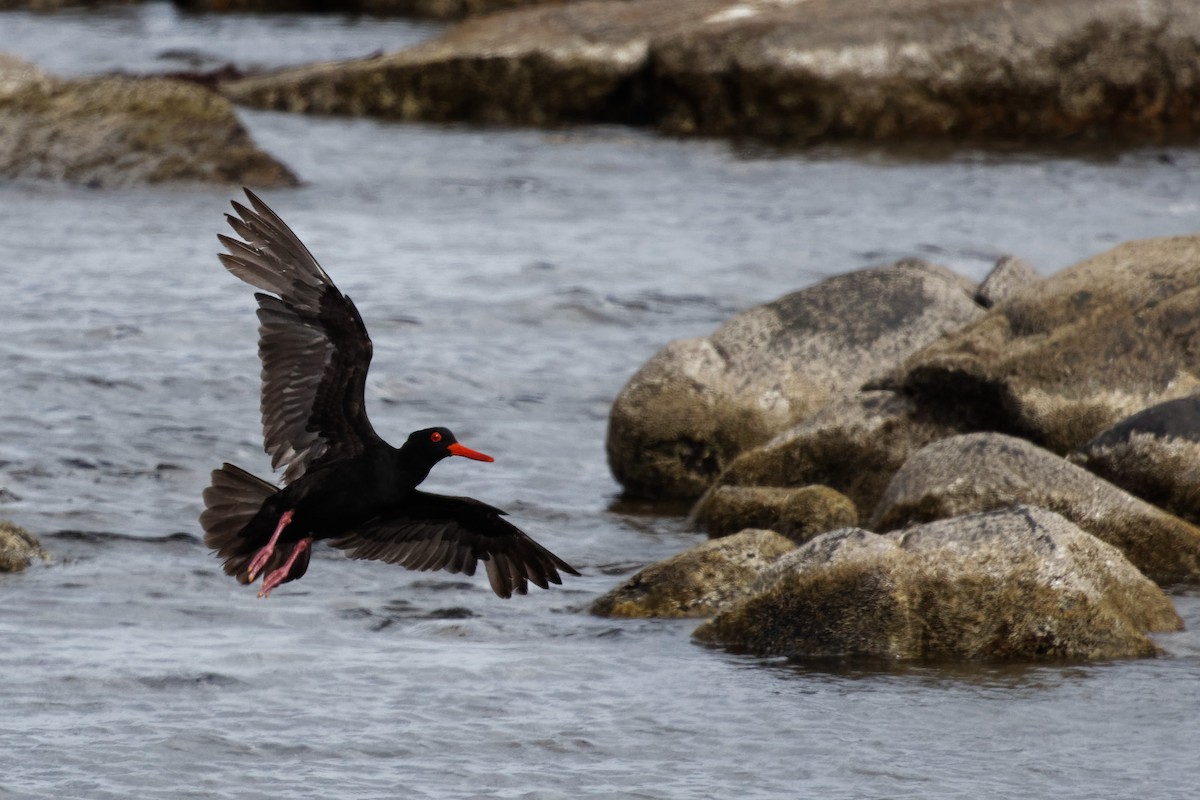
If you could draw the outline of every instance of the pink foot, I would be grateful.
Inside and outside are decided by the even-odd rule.
[[[270,540],[255,556],[248,569],[248,582],[252,583],[273,554],[280,535],[284,529],[291,521],[293,517],[293,510],[288,510],[282,515]]]
[[[268,574],[263,578],[263,582],[258,595],[261,599],[269,596],[270,592],[285,580],[298,557],[313,543],[313,537],[307,537],[297,542],[284,565]]]

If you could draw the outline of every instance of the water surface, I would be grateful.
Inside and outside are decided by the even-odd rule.
[[[55,562],[0,579],[0,798],[601,798],[823,797],[828,798],[1193,797],[1198,773],[1192,744],[1200,731],[1200,595],[1175,595],[1190,632],[1161,637],[1167,656],[1147,661],[1028,667],[796,665],[731,655],[692,644],[693,621],[604,621],[580,610],[634,569],[699,541],[678,519],[620,505],[602,453],[607,411],[625,379],[666,340],[709,332],[732,312],[842,272],[917,254],[980,278],[999,254],[1015,253],[1048,273],[1131,238],[1192,232],[1200,226],[1200,156],[1189,150],[1147,150],[1105,160],[969,154],[937,163],[825,152],[777,158],[746,157],[717,142],[676,142],[621,128],[506,131],[244,113],[255,138],[304,177],[304,188],[266,195],[358,305],[376,342],[367,400],[376,429],[395,442],[415,428],[444,423],[497,463],[445,462],[430,480],[432,489],[470,494],[510,510],[515,521],[586,574],[552,591],[501,602],[477,579],[413,573],[320,550],[308,575],[263,601],[223,576],[200,542],[196,519],[209,470],[226,459],[267,475],[259,425],[254,299],[214,258],[232,188],[164,187],[103,191],[44,184],[0,184],[0,513],[39,534]],[[328,40],[319,58],[373,52],[387,35],[427,35],[399,23],[319,17],[187,17],[155,4],[97,14],[0,14],[0,46],[64,74],[160,68],[156,53],[181,46],[245,61],[284,63]],[[96,30],[135,30],[106,41]]]

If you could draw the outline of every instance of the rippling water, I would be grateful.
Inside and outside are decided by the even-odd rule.
[[[367,397],[376,428],[394,441],[416,428],[443,423],[498,462],[441,464],[429,485],[491,501],[586,574],[557,590],[500,602],[479,579],[417,574],[320,550],[308,575],[263,601],[223,576],[198,539],[196,520],[208,471],[226,459],[267,474],[258,421],[254,305],[250,290],[223,271],[214,256],[232,189],[191,187],[104,191],[40,184],[0,184],[0,514],[34,530],[54,554],[54,564],[0,579],[0,798],[728,797],[925,798],[1195,797],[1200,663],[1200,593],[1175,595],[1190,632],[1160,637],[1168,657],[1149,661],[1040,667],[795,665],[730,655],[691,644],[692,622],[610,622],[580,611],[630,571],[697,541],[679,519],[620,504],[602,452],[607,410],[626,378],[668,338],[709,332],[733,311],[840,272],[917,254],[981,277],[999,253],[1017,253],[1048,273],[1125,239],[1200,229],[1196,152],[1149,150],[1107,160],[978,155],[925,163],[831,153],[779,158],[740,156],[721,143],[668,141],[620,128],[504,132],[245,113],[255,137],[308,181],[304,189],[267,195],[363,312],[377,349]],[[326,17],[187,17],[155,4],[100,14],[0,14],[0,49],[32,57],[58,73],[160,69],[165,48],[268,63],[356,54],[427,35],[433,28]]]

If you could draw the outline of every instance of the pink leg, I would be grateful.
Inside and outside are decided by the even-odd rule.
[[[313,537],[307,537],[297,541],[284,565],[268,574],[263,578],[263,582],[258,595],[261,599],[269,596],[270,592],[285,580],[298,557],[313,543]]]
[[[256,554],[249,567],[248,574],[248,582],[253,582],[258,573],[266,564],[274,552],[276,544],[282,531],[292,520],[294,511],[288,510],[283,513],[269,542]]]

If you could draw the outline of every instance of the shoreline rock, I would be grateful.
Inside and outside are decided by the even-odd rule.
[[[985,313],[972,297],[974,286],[947,269],[914,259],[888,266],[842,274],[773,301],[735,314],[710,336],[670,342],[635,373],[612,404],[606,444],[610,467],[629,497],[684,498],[699,496],[739,454],[764,442],[825,407],[837,395],[857,390],[864,382],[887,375],[912,354]]]
[[[601,616],[624,618],[685,618],[709,616],[745,594],[759,575],[780,557],[795,548],[795,542],[772,531],[750,529],[736,534],[705,542],[643,569],[592,603],[591,613]]]
[[[49,555],[42,547],[38,539],[26,530],[6,520],[0,520],[0,573],[23,571],[36,560],[49,561]]]
[[[912,660],[937,659],[1002,661],[1087,660],[1154,656],[1160,651],[1146,633],[1181,630],[1182,623],[1168,597],[1115,550],[1052,512],[1024,505],[941,521],[882,536],[854,528],[831,532],[778,559],[760,578],[758,589],[697,629],[693,636],[699,641],[764,656],[803,658],[855,657]]]
[[[1126,0],[1011,0],[865,0],[853,4],[760,2],[740,0],[590,0],[507,11],[471,19],[429,42],[378,59],[306,66],[223,84],[229,98],[253,107],[327,114],[359,114],[418,121],[551,126],[576,123],[614,122],[655,127],[665,134],[757,139],[787,146],[831,142],[943,142],[953,146],[1006,143],[1195,141],[1200,132],[1200,74],[1193,68],[1200,34],[1200,9],[1186,0],[1147,0],[1132,7]]]
[[[100,188],[172,181],[216,182],[265,188],[298,185],[296,177],[287,167],[257,147],[227,100],[192,83],[160,78],[98,77],[66,80],[53,77],[29,63],[0,53],[0,178],[66,181]]]
[[[1125,557],[1159,585],[1200,581],[1200,529],[1143,501],[1062,458],[1020,439],[995,433],[976,433],[946,438],[917,451],[894,476],[866,526],[875,531],[886,531],[1021,503],[1048,509],[1121,551]]]

